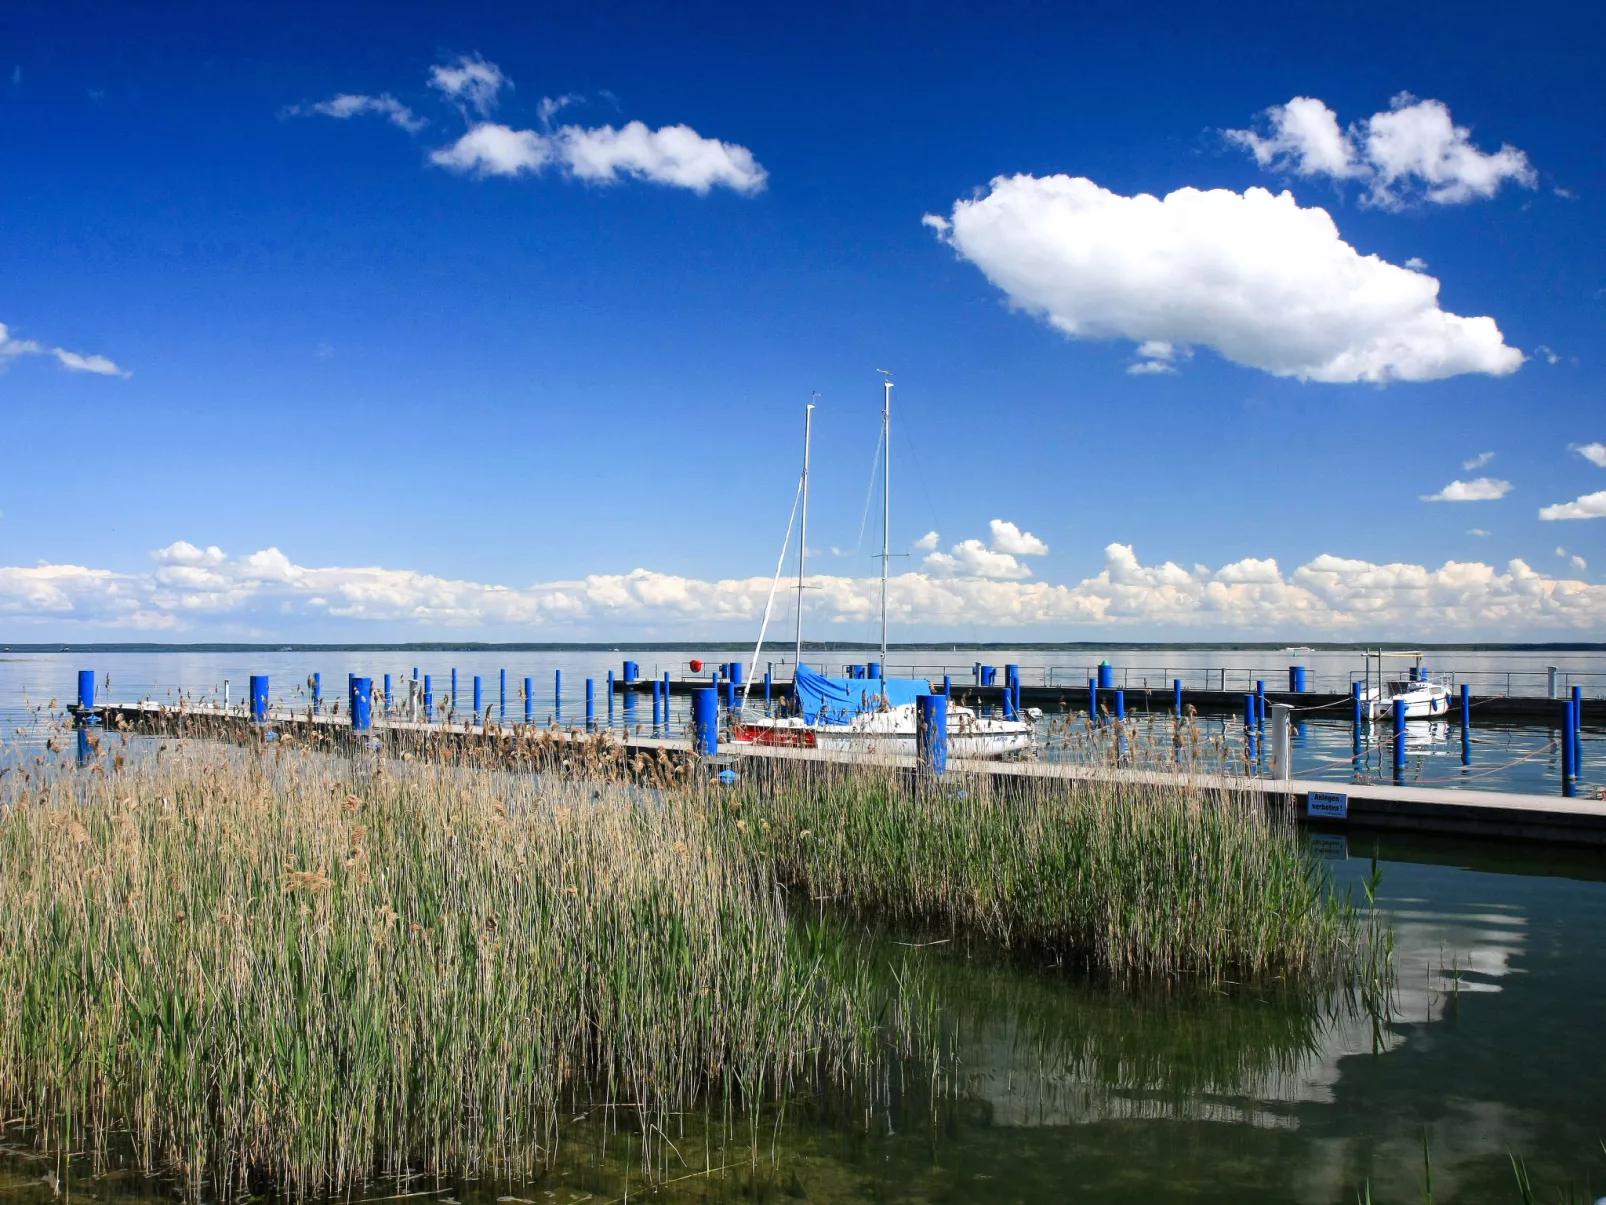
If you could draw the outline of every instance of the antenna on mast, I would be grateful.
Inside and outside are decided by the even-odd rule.
[[[885,686],[887,669],[887,627],[890,550],[890,406],[893,384],[891,371],[877,368],[877,372],[883,375],[884,394],[882,420],[883,473],[884,495],[881,600],[881,632],[880,647],[882,692],[885,699],[886,690]]]
[[[808,506],[808,489],[812,412],[820,395],[819,391],[814,391],[806,408],[804,453],[801,483],[801,523],[798,570],[796,625],[796,646],[793,679],[797,680],[797,666],[801,666],[802,654],[802,630],[804,579],[805,573]]]

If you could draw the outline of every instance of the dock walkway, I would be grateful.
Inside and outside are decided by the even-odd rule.
[[[1387,829],[1606,846],[1606,800],[1453,788],[1186,773],[1050,762],[1003,762],[951,759],[950,773],[986,776],[1003,785],[1013,781],[1093,781],[1193,788],[1266,797],[1295,808],[1302,823],[1338,829]],[[201,705],[181,707],[146,701],[69,709],[76,721],[91,713],[112,731],[180,731],[244,740],[265,729],[318,734],[336,742],[353,736],[347,717],[281,709],[270,710],[265,724],[253,724],[240,710]],[[913,773],[914,759],[729,743],[719,745],[718,763],[739,767],[745,759],[757,762],[893,766]],[[525,726],[411,721],[376,715],[371,738],[393,737],[469,744],[526,732]],[[691,742],[678,738],[625,734],[621,743],[627,752],[692,758]],[[593,738],[578,729],[544,730],[552,739],[584,742]]]

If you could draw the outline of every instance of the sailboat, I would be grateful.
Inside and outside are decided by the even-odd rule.
[[[803,468],[799,485],[802,521],[798,555],[796,653],[793,687],[776,715],[749,709],[745,687],[741,708],[732,723],[733,740],[761,745],[800,747],[829,751],[914,757],[916,750],[917,696],[938,693],[927,679],[886,677],[890,548],[890,432],[892,381],[884,369],[881,444],[883,455],[883,545],[881,554],[880,661],[882,677],[842,678],[821,674],[803,663],[802,613],[805,573],[810,443],[814,402],[808,405],[805,417]],[[948,708],[948,754],[954,758],[996,758],[1028,752],[1033,746],[1032,726],[1025,720],[987,716],[950,701]],[[757,664],[787,549],[784,544],[753,657]]]

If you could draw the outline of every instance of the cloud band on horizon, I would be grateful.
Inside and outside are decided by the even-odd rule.
[[[755,629],[770,591],[770,577],[704,580],[646,570],[511,587],[378,567],[306,567],[273,547],[238,558],[180,541],[156,552],[149,572],[129,573],[64,564],[0,568],[0,614],[13,630],[202,631],[282,639],[291,626],[332,621],[395,633],[437,630],[683,633]],[[1247,558],[1219,568],[1143,565],[1129,545],[1111,543],[1100,572],[1073,585],[910,572],[891,578],[889,608],[894,624],[923,629],[1131,627],[1156,624],[1192,631],[1413,638],[1429,631],[1522,633],[1598,631],[1606,621],[1606,585],[1548,577],[1518,559],[1501,571],[1481,562],[1447,562],[1441,567],[1375,563],[1323,554],[1285,574],[1274,559]],[[879,614],[879,579],[811,574],[808,623],[836,627],[866,623]]]

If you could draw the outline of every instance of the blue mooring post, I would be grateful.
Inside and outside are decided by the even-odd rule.
[[[947,695],[922,694],[917,696],[917,754],[920,768],[930,773],[940,775],[946,772],[948,754]]]
[[[652,726],[655,736],[662,724],[661,713],[661,683],[655,679],[652,684]]]
[[[1392,712],[1393,726],[1393,766],[1396,778],[1402,777],[1406,763],[1406,735],[1405,702],[1400,698],[1394,698]]]
[[[1097,682],[1100,689],[1113,689],[1113,668],[1108,661],[1100,662],[1097,671]]]
[[[1246,745],[1246,757],[1251,761],[1256,758],[1255,725],[1255,696],[1251,693],[1247,693],[1244,697],[1245,735]]]
[[[740,661],[735,661],[730,664],[730,671],[729,676],[734,685],[741,686],[744,680],[744,663]]]
[[[586,729],[590,731],[595,729],[595,702],[594,679],[588,677],[585,681],[585,715]]]
[[[866,666],[865,676],[870,679],[876,679],[878,680],[882,678],[882,667],[881,663],[873,662],[868,662]]]
[[[77,678],[77,693],[81,722],[93,722],[93,716],[89,715],[95,705],[95,670],[79,670]]]
[[[737,703],[736,681],[733,676],[724,681],[726,710],[728,714],[734,714]]]
[[[473,706],[476,724],[481,721],[483,714],[482,682],[481,676],[475,675],[473,679]]]
[[[1300,665],[1289,666],[1289,692],[1302,693],[1307,691],[1308,674],[1307,667]]]
[[[627,683],[632,683],[636,681],[639,675],[639,666],[637,662],[630,660],[625,660],[622,665],[623,675],[623,681]]]
[[[772,703],[772,671],[767,669],[765,673],[765,702],[766,710],[769,709]]]
[[[450,685],[449,706],[454,713],[457,706],[458,696],[458,671],[454,666],[450,672]]]
[[[1263,725],[1265,720],[1265,692],[1263,680],[1256,680],[1256,698],[1257,724]]]
[[[1353,722],[1357,743],[1359,739],[1359,733],[1362,722],[1362,687],[1360,683],[1352,682],[1351,690],[1353,714]]]
[[[1581,686],[1573,685],[1571,689],[1571,699],[1573,707],[1574,732],[1581,731],[1582,701]]]
[[[718,726],[718,691],[712,687],[698,687],[692,693],[693,749],[700,756],[714,756],[717,752]]]
[[[611,729],[613,724],[615,708],[614,694],[615,674],[611,668],[607,673],[606,683],[608,724]]]
[[[498,720],[505,720],[507,699],[507,672],[505,668],[500,670],[500,687]],[[528,723],[529,704],[528,678],[526,682],[526,695],[527,704],[526,709],[527,714],[526,719]]]
[[[321,676],[320,672],[314,672],[311,676],[312,698],[312,706],[314,714],[319,714],[321,710]]]
[[[1180,719],[1183,715],[1183,684],[1180,678],[1173,681],[1174,706],[1175,716]]]
[[[1564,793],[1567,793],[1573,778],[1573,762],[1576,737],[1573,721],[1573,705],[1570,699],[1564,698],[1561,705],[1560,763]]]
[[[525,677],[524,682],[524,722],[527,727],[533,724],[533,677]]]
[[[1115,692],[1115,717],[1120,720],[1124,720],[1126,714],[1125,710],[1124,689],[1117,689]]]
[[[561,670],[556,670],[554,680],[554,714],[561,722],[561,702],[562,680]]]
[[[263,722],[267,721],[268,709],[269,679],[268,675],[249,675],[249,708],[251,717],[254,721]]]
[[[1098,724],[1098,689],[1096,679],[1090,678],[1088,683],[1089,693],[1089,711],[1090,723]]]
[[[372,678],[356,677],[351,680],[352,692],[349,709],[353,731],[369,731],[372,726]]]
[[[426,674],[424,678],[423,699],[424,718],[426,723],[433,721],[432,685],[432,676]]]
[[[383,702],[383,707],[386,714],[389,714],[391,707],[392,683],[390,674],[386,673],[383,677],[383,687],[384,691]]]

